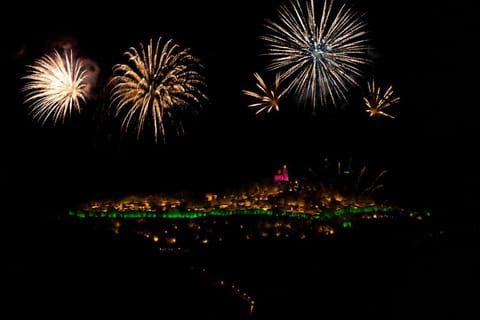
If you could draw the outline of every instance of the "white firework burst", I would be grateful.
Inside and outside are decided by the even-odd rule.
[[[29,114],[43,125],[50,121],[54,124],[62,123],[74,113],[80,113],[81,109],[81,104],[86,102],[88,91],[88,73],[81,59],[76,58],[73,54],[72,50],[64,50],[62,55],[58,50],[53,50],[51,54],[46,54],[27,67],[27,74],[22,79],[28,80],[21,90],[25,92],[25,103],[29,105]]]
[[[267,20],[265,24],[267,31],[261,38],[266,43],[266,50],[265,55],[272,59],[266,69],[281,72],[282,80],[290,80],[288,91],[293,90],[300,100],[311,102],[314,110],[318,99],[322,107],[326,107],[331,104],[335,107],[341,102],[347,102],[347,94],[351,87],[359,87],[359,79],[364,78],[362,67],[371,63],[368,53],[369,48],[368,39],[367,24],[364,18],[365,14],[358,13],[343,3],[337,11],[333,7],[334,1],[325,0],[320,15],[316,14],[314,0],[292,0],[287,4],[281,5],[278,10],[278,21]]]

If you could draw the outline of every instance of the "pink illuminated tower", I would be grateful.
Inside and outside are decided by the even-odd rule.
[[[274,175],[274,181],[276,182],[285,181],[289,181],[287,166],[285,165],[284,164],[283,168],[278,170],[276,175]]]

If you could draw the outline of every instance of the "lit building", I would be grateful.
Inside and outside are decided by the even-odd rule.
[[[278,170],[277,172],[278,173],[274,175],[274,181],[276,182],[285,181],[289,181],[287,166],[285,165],[284,164],[283,168]]]

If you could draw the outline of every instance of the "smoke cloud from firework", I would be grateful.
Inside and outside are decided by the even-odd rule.
[[[81,55],[80,41],[76,38],[71,36],[64,36],[66,35],[49,39],[46,44],[46,49],[48,53],[53,50],[66,51],[72,51],[74,55],[77,59],[81,60],[81,63],[86,70],[86,75],[84,80],[86,84],[85,90],[89,101],[95,100],[98,98],[96,90],[98,89],[98,81],[100,74],[101,69],[99,65],[95,61],[88,57]]]

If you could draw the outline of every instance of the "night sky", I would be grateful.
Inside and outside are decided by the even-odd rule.
[[[389,170],[384,189],[391,201],[418,208],[426,207],[457,214],[456,208],[474,208],[472,187],[477,183],[472,147],[478,144],[474,137],[476,122],[473,114],[474,103],[468,101],[473,80],[467,74],[473,73],[475,54],[470,48],[475,40],[478,20],[473,19],[473,1],[350,1],[358,11],[366,11],[374,64],[368,71],[383,83],[392,85],[402,100],[389,110],[397,119],[369,117],[361,100],[363,88],[353,89],[350,103],[336,110],[317,108],[316,114],[299,106],[291,106],[284,112],[255,115],[247,106],[250,100],[241,93],[241,89],[254,89],[253,72],[261,71],[265,64],[260,56],[263,19],[275,17],[278,0],[260,1],[247,0],[232,2],[178,0],[153,4],[135,1],[126,5],[100,7],[99,3],[79,2],[62,8],[44,3],[34,4],[15,3],[6,13],[11,22],[2,21],[6,51],[2,113],[1,121],[4,129],[2,184],[12,202],[29,207],[68,207],[93,198],[143,192],[151,193],[171,189],[215,189],[270,177],[283,163],[288,165],[292,175],[303,175],[322,166],[325,157],[334,161],[352,158],[354,164],[377,170]],[[101,96],[85,105],[83,113],[69,120],[63,125],[42,127],[28,117],[20,90],[26,65],[60,42],[74,43],[80,54],[94,61],[100,69],[99,90],[112,73],[112,66],[123,59],[122,53],[130,47],[160,36],[170,38],[199,58],[204,66],[208,85],[206,92],[210,101],[194,116],[186,115],[184,121],[185,134],[180,136],[167,132],[166,143],[155,144],[150,140],[136,141],[134,137],[120,135],[118,124],[105,116],[104,103]]]

